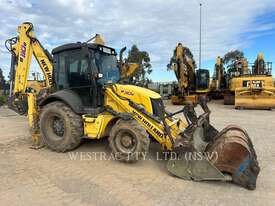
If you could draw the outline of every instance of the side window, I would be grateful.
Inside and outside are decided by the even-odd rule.
[[[91,85],[90,81],[91,77],[90,70],[89,72],[88,60],[85,56],[81,51],[82,50],[74,50],[72,51],[65,51],[61,53],[58,54],[58,63],[55,65],[58,65],[58,69],[56,71],[57,82],[56,84],[58,89],[62,89],[72,87],[76,87],[89,86]]]
[[[65,56],[62,54],[64,53],[54,54],[54,77],[55,85],[59,91],[60,90],[68,87],[67,82],[66,68],[65,61]]]
[[[81,65],[80,72],[81,74],[86,73],[88,73],[88,63],[86,59],[82,59],[81,61]]]
[[[72,58],[68,57],[69,63],[69,72],[72,73],[78,73],[78,69],[79,59]]]
[[[66,69],[65,60],[65,56],[61,54],[59,58],[59,73],[58,77],[59,81],[58,82],[58,86],[61,87],[65,88],[67,87],[66,82],[67,82],[66,79]]]
[[[68,69],[68,76],[69,86],[72,87],[90,86],[90,74],[88,64],[88,59],[83,54],[80,50],[76,50],[68,53],[69,55],[66,56],[65,61],[66,66]]]

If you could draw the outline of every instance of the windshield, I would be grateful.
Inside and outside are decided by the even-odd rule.
[[[100,80],[99,78],[99,82],[103,84],[108,83],[115,83],[119,81],[120,77],[119,70],[116,57],[117,56],[108,54],[99,51],[95,51],[95,60],[99,73],[103,74],[103,76]]]

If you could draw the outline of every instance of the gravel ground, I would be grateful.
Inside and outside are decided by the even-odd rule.
[[[172,176],[165,170],[166,162],[162,160],[157,160],[156,152],[161,150],[156,143],[151,143],[149,156],[147,160],[132,164],[125,164],[106,159],[99,162],[101,152],[110,153],[106,140],[87,140],[76,150],[70,153],[55,153],[46,148],[35,150],[30,149],[30,137],[26,117],[17,115],[6,108],[0,107],[0,205],[18,205],[23,206],[42,205],[96,205],[100,206],[119,205],[217,205],[258,205],[273,206],[275,202],[275,111],[247,110],[235,110],[230,106],[224,106],[220,101],[208,103],[212,112],[211,121],[219,130],[228,124],[235,124],[239,125],[247,130],[254,144],[261,169],[258,179],[256,190],[250,191],[229,183],[219,182],[198,182],[186,181]],[[180,106],[173,106],[166,103],[168,111],[175,111],[181,108]]]

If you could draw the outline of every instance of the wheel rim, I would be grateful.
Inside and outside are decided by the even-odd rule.
[[[48,138],[52,138],[52,140],[59,140],[64,137],[65,133],[65,120],[60,115],[56,113],[57,114],[48,114],[48,115],[44,120],[44,124],[42,124],[42,127],[44,127],[43,131]]]
[[[54,134],[58,136],[59,137],[63,137],[65,129],[64,131],[64,122],[61,118],[57,116],[53,116],[51,119],[52,124],[51,126]]]
[[[120,130],[117,134],[115,138],[115,142],[116,146],[117,147],[119,152],[128,153],[134,152],[136,150],[137,144],[137,140],[135,134],[128,130]]]

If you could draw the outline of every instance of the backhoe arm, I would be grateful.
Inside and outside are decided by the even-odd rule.
[[[9,107],[14,110],[20,114],[25,114],[28,112],[29,125],[31,129],[31,133],[33,141],[33,147],[37,148],[41,147],[39,127],[38,126],[38,114],[36,102],[36,94],[31,90],[27,89],[28,78],[33,54],[34,55],[44,75],[45,81],[45,88],[50,88],[53,84],[53,80],[52,76],[53,70],[52,58],[48,51],[43,48],[38,39],[36,39],[33,31],[33,27],[32,23],[25,22],[18,27],[18,36],[7,40],[6,43],[6,48],[10,51],[12,56],[11,61],[11,83],[9,103]]]
[[[10,43],[9,50],[12,54],[14,58],[12,58],[12,65],[14,65],[11,72],[15,74],[12,80],[14,86],[12,92],[13,95],[20,93],[23,94],[26,92],[27,86],[27,82],[31,63],[32,59],[32,55],[34,55],[44,75],[45,79],[46,87],[51,87],[53,83],[52,74],[53,69],[52,58],[48,52],[43,47],[40,43],[35,37],[33,30],[33,24],[26,22],[28,23],[24,23],[18,27],[18,36],[14,38],[8,40],[7,39],[7,43]]]

